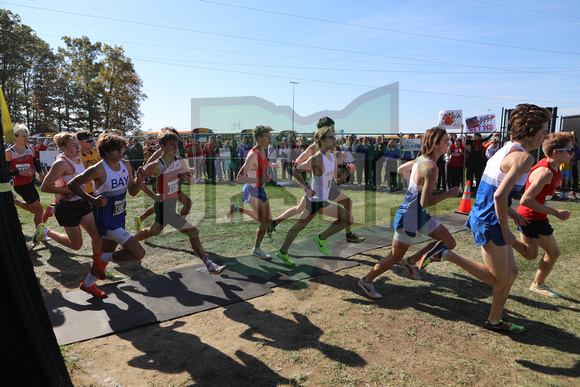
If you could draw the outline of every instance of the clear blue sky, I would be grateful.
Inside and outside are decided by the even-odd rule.
[[[123,46],[144,82],[144,91],[149,97],[142,105],[144,130],[157,129],[167,125],[189,130],[191,119],[190,98],[256,96],[278,105],[292,106],[292,81],[299,82],[295,87],[295,112],[303,116],[323,110],[341,110],[357,97],[375,88],[395,82],[400,82],[400,131],[421,132],[437,123],[440,109],[463,109],[465,118],[490,112],[500,115],[502,107],[511,108],[522,102],[558,107],[560,116],[580,113],[580,2],[576,0],[531,1],[385,1],[304,0],[284,1],[227,0],[205,1],[133,1],[74,1],[0,1],[0,7],[11,10],[54,48],[62,45],[61,36],[79,37],[85,35],[94,41]]]

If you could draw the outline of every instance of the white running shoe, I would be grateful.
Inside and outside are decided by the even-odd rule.
[[[368,296],[372,298],[379,299],[383,297],[382,295],[375,290],[373,282],[368,282],[363,279],[365,278],[362,278],[358,281],[358,285],[364,290],[367,295]]]
[[[218,265],[212,262],[211,263],[207,268],[209,273],[212,274],[217,275],[221,273],[226,267],[225,265]]]
[[[270,259],[271,257],[272,256],[266,253],[260,248],[258,248],[254,247],[253,249],[252,247],[251,255],[258,257],[262,259]]]

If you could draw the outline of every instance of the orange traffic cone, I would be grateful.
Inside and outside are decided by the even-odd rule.
[[[468,215],[472,208],[471,197],[471,190],[470,181],[467,181],[465,189],[463,193],[462,199],[461,199],[458,211],[455,212],[457,213],[464,214]]]

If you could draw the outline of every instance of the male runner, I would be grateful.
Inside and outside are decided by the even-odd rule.
[[[493,287],[493,296],[490,313],[484,325],[486,329],[503,333],[519,333],[525,331],[525,327],[502,320],[502,314],[512,286],[518,273],[512,246],[516,239],[509,229],[508,217],[517,218],[517,213],[510,207],[512,199],[524,188],[530,169],[534,163],[534,158],[529,152],[538,148],[548,135],[548,122],[552,119],[549,110],[530,104],[521,104],[511,111],[509,120],[512,141],[505,144],[488,162],[483,174],[476,201],[469,215],[467,225],[471,228],[476,245],[480,245],[483,259],[483,263],[466,258],[448,249],[444,242],[438,242],[431,251],[427,252],[420,262],[419,269],[426,266],[431,262],[447,260],[461,267],[477,278]]]
[[[251,209],[241,207],[237,207],[232,203],[226,217],[230,219],[232,212],[239,212],[247,214],[259,222],[259,226],[257,230],[253,248],[252,247],[251,255],[264,259],[268,259],[272,257],[263,251],[260,246],[272,218],[269,204],[264,187],[265,183],[270,181],[270,176],[267,171],[269,165],[275,168],[280,168],[277,164],[268,162],[268,156],[266,152],[271,140],[271,127],[259,125],[255,128],[253,132],[256,144],[247,154],[245,161],[238,174],[236,180],[240,182],[244,183],[242,203],[250,203]]]
[[[295,215],[302,213],[307,203],[306,198],[304,196],[298,205],[287,210],[273,221],[268,228],[268,235],[275,231],[276,226],[285,220]],[[352,213],[352,207],[353,203],[350,198],[336,188],[333,181],[333,185],[331,186],[328,199],[342,205],[348,213]],[[299,165],[303,163],[309,158],[315,154],[317,150],[316,141],[316,134],[314,138],[315,143],[311,144],[306,150],[297,157],[295,165]],[[367,238],[355,235],[351,229],[351,224],[348,224],[345,229],[345,233],[346,241],[352,243],[361,243]],[[317,128],[327,127],[331,127],[334,133],[335,122],[330,117],[322,117],[317,124]],[[346,156],[346,153],[341,153],[341,158],[338,162],[339,165]],[[334,150],[331,151],[334,155]]]
[[[317,147],[319,151],[294,169],[293,174],[300,186],[304,189],[307,202],[298,221],[289,230],[282,246],[276,255],[288,265],[294,265],[293,261],[289,259],[288,249],[297,236],[318,213],[336,218],[334,222],[322,233],[313,237],[321,253],[326,255],[330,254],[326,246],[326,239],[355,222],[352,214],[343,208],[328,201],[333,179],[340,183],[357,168],[353,164],[349,164],[344,174],[340,177],[335,156],[331,151],[335,146],[334,131],[331,126],[325,126],[318,129],[315,135]],[[312,178],[307,186],[300,173],[307,170],[312,171]]]
[[[561,164],[569,163],[574,156],[574,152],[572,143],[573,135],[569,132],[552,133],[542,146],[545,157],[532,168],[522,197],[517,212],[521,217],[514,218],[520,232],[521,240],[514,241],[513,248],[528,260],[535,260],[538,255],[538,246],[544,250],[544,254],[541,260],[534,280],[530,287],[531,291],[550,297],[561,297],[561,294],[551,289],[545,284],[545,280],[552,270],[560,254],[560,250],[553,234],[553,230],[549,223],[548,214],[556,217],[561,220],[567,220],[570,216],[570,211],[551,208],[544,204],[547,199],[552,198],[562,179],[562,174],[558,169]]]
[[[126,144],[126,139],[114,134],[104,133],[98,137],[97,148],[102,160],[74,178],[67,185],[72,192],[93,205],[93,212],[98,233],[102,238],[101,252],[97,253],[91,270],[85,279],[80,285],[80,289],[98,298],[106,298],[106,293],[97,288],[95,284],[96,279],[106,279],[106,266],[111,261],[117,262],[138,261],[144,257],[145,251],[141,244],[125,230],[126,204],[126,194],[128,190],[131,196],[137,195],[145,178],[145,171],[140,167],[137,172],[137,181],[133,177],[130,162],[122,159]],[[94,181],[94,195],[88,194],[82,187]],[[120,250],[115,251],[117,245],[123,246]]]
[[[61,132],[54,137],[54,141],[63,152],[52,165],[41,186],[41,192],[53,193],[58,200],[54,211],[57,222],[65,229],[66,234],[60,233],[50,229],[43,223],[38,226],[32,242],[36,245],[42,238],[48,236],[58,243],[74,250],[79,250],[83,244],[83,240],[81,232],[81,227],[90,235],[94,260],[101,246],[101,240],[96,228],[90,203],[71,191],[67,186],[70,180],[85,171],[80,154],[80,146],[75,134],[67,132]]]
[[[41,181],[45,176],[41,173],[41,168],[39,160],[35,159],[35,151],[28,143],[29,132],[26,126],[22,124],[15,124],[13,128],[15,139],[14,145],[5,150],[5,160],[9,163],[11,170],[9,174],[13,176],[13,182],[14,190],[20,195],[27,205],[25,209],[34,215],[34,221],[37,228],[42,222],[43,210],[38,192],[32,180],[36,170],[39,173]]]
[[[158,141],[162,150],[161,158],[145,166],[145,178],[152,176],[157,176],[157,194],[149,193],[155,201],[154,207],[155,215],[155,220],[151,226],[141,230],[135,235],[135,239],[139,241],[159,235],[165,226],[169,224],[182,233],[188,236],[192,247],[197,256],[200,257],[211,274],[219,274],[225,269],[225,265],[217,265],[210,260],[200,242],[198,229],[176,213],[176,208],[180,176],[184,176],[189,180],[190,184],[194,184],[194,179],[185,160],[177,157],[179,137],[168,128],[163,128],[158,135]]]

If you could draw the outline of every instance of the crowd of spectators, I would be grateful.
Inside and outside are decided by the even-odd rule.
[[[337,151],[344,153],[342,162],[339,167],[344,170],[349,163],[355,163],[356,171],[342,184],[372,190],[380,188],[393,191],[406,188],[406,183],[397,172],[397,168],[402,164],[417,157],[418,152],[401,147],[401,136],[377,136],[337,135],[336,142]],[[218,182],[234,181],[247,154],[254,144],[253,138],[249,133],[237,136],[208,134],[203,137],[204,142],[200,143],[199,139],[185,135],[179,143],[179,155],[187,159],[190,166],[195,169],[196,182],[214,184]],[[477,194],[477,187],[488,159],[492,157],[503,144],[499,134],[488,134],[484,137],[478,133],[467,135],[459,135],[451,133],[449,151],[438,160],[439,175],[435,191],[443,192],[457,185],[463,192],[465,183],[468,179],[471,183],[472,193]],[[312,143],[312,139],[303,135],[291,136],[275,134],[267,151],[269,161],[279,164],[279,169],[268,167],[273,185],[292,182],[292,172],[296,158]],[[131,162],[134,171],[144,163],[158,148],[156,137],[130,137],[125,155]],[[562,182],[560,198],[565,200],[569,197],[575,198],[575,193],[578,189],[578,170],[577,165],[580,158],[580,151],[574,138],[576,155],[571,164],[562,166],[562,171],[569,171]],[[51,138],[33,140],[36,157],[39,158],[42,151],[59,151]],[[403,139],[411,140],[417,138],[412,134],[406,134]],[[46,173],[46,165],[42,169]]]

